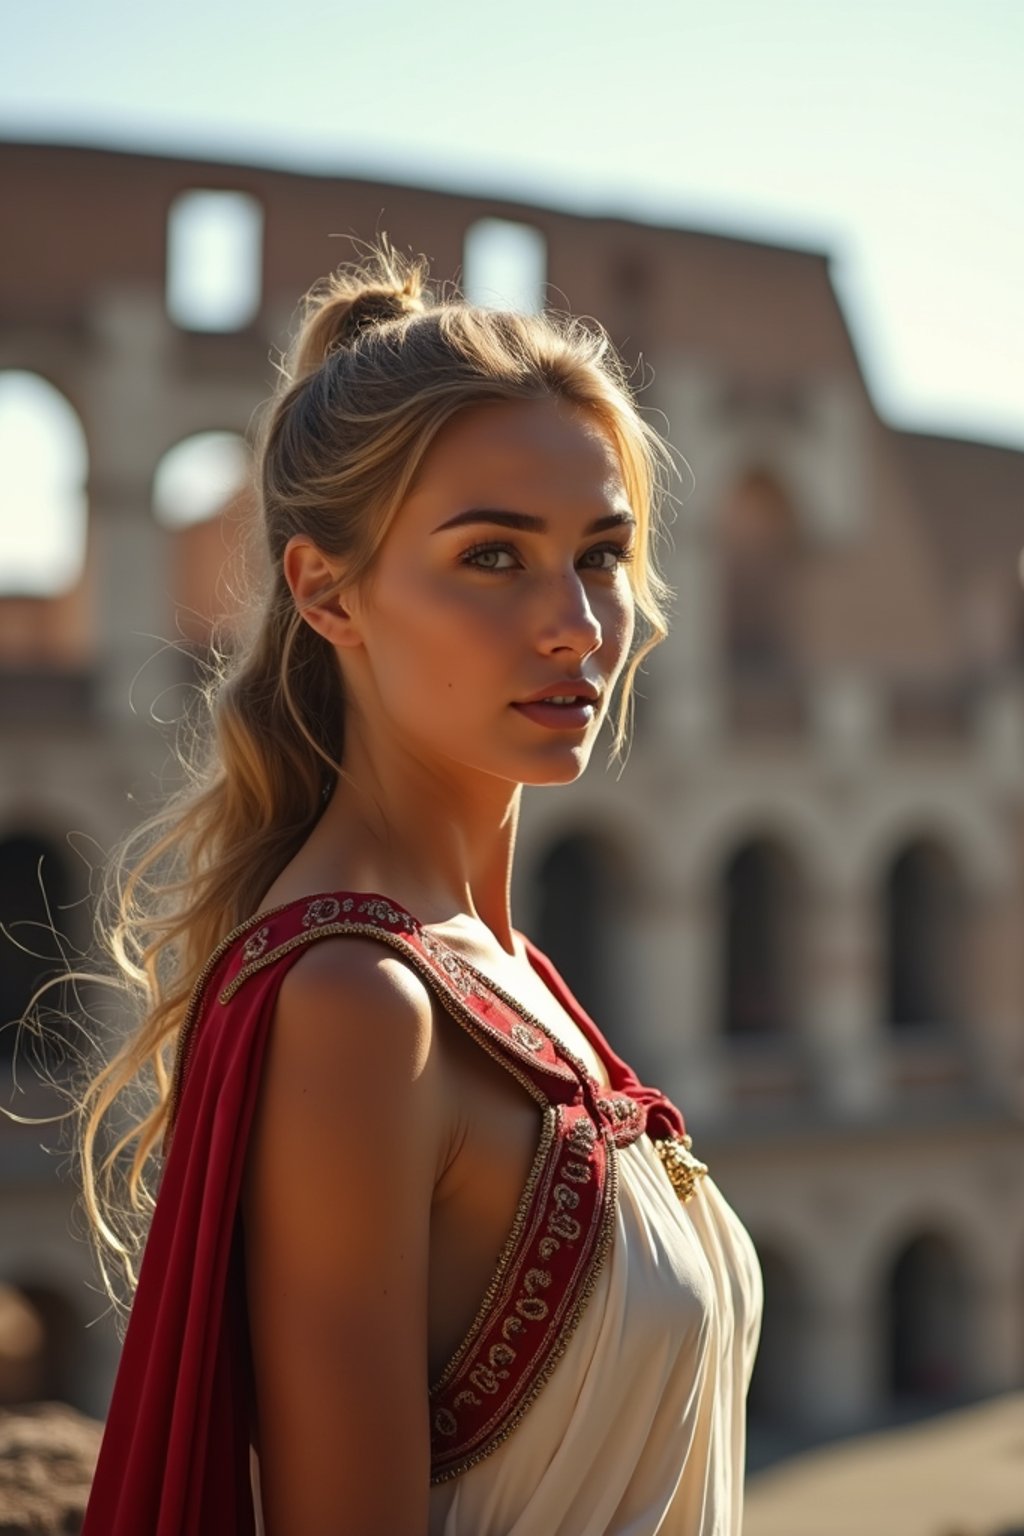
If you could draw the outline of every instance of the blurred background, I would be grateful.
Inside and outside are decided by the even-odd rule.
[[[1019,559],[1024,540],[1024,7],[1016,0],[659,3],[388,6],[181,0],[172,12],[110,0],[43,0],[5,15],[0,112],[0,1005],[0,1103],[29,1118],[55,1109],[8,1026],[59,960],[51,920],[72,964],[91,943],[94,902],[107,851],[174,784],[173,733],[213,642],[232,645],[234,560],[250,513],[249,432],[305,288],[381,230],[481,303],[565,307],[601,319],[633,370],[643,408],[684,460],[664,566],[677,595],[671,637],[647,662],[626,773],[595,764],[576,786],[527,795],[519,848],[516,921],[550,952],[616,1047],[683,1106],[695,1146],[755,1239],[765,1278],[765,1322],[749,1400],[747,1536],[844,1536],[871,1519],[878,1536],[1002,1536],[1024,1520],[1024,605]],[[55,1400],[102,1418],[117,1357],[57,1131],[0,1121],[0,1404]],[[117,1029],[117,1007],[99,990],[63,1001]]]

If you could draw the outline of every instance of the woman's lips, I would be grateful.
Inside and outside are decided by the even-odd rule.
[[[596,705],[591,701],[579,700],[572,704],[555,704],[545,701],[536,701],[529,703],[516,703],[511,706],[532,721],[549,729],[579,731],[589,726],[595,717]]]

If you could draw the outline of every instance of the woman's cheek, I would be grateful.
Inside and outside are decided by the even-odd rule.
[[[611,653],[619,660],[624,660],[632,641],[635,625],[635,603],[630,589],[626,587],[625,591],[616,591],[610,604],[607,620],[601,619],[606,641]]]

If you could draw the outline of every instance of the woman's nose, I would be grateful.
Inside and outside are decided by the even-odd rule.
[[[585,584],[576,572],[553,578],[545,597],[545,620],[541,627],[541,648],[547,653],[566,648],[583,658],[600,647],[602,640],[601,626],[591,606]]]

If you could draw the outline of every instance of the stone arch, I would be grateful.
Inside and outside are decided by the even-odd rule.
[[[244,558],[255,509],[250,450],[244,438],[234,431],[201,431],[177,442],[162,455],[153,474],[153,516],[170,531],[169,583],[177,630],[188,647],[201,656],[212,643],[231,643],[243,600]]]
[[[726,783],[707,795],[699,816],[687,830],[684,846],[673,850],[675,881],[696,893],[713,890],[721,879],[721,871],[736,848],[747,841],[765,837],[784,843],[803,871],[807,887],[817,891],[842,886],[845,877],[844,840],[826,806],[818,804],[791,780],[778,779],[761,782],[754,793],[746,783]]]
[[[720,1018],[722,1034],[729,1038],[765,1039],[789,1037],[798,1030],[802,1011],[803,939],[805,901],[799,862],[785,841],[770,833],[754,833],[737,843],[723,863],[720,877],[721,927]]]
[[[961,784],[953,781],[941,786],[912,782],[903,787],[888,786],[884,797],[864,811],[855,836],[845,843],[856,866],[849,870],[853,883],[881,891],[895,851],[917,839],[933,839],[943,844],[955,859],[971,892],[996,896],[1014,892],[1020,879],[1016,849],[1006,837],[1001,819],[994,814],[990,803],[982,804],[966,798]]]
[[[960,1399],[970,1387],[972,1289],[968,1263],[962,1248],[947,1231],[937,1224],[921,1227],[892,1251],[883,1279],[882,1310],[883,1319],[884,1386],[895,1409],[915,1412]]]
[[[893,852],[883,889],[885,989],[885,1022],[895,1030],[923,1027],[954,1031],[964,1027],[968,1003],[966,982],[968,899],[958,862],[946,841],[932,835],[915,837]]]

